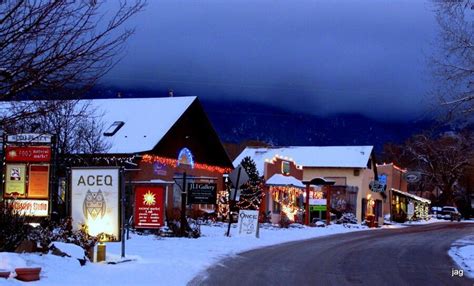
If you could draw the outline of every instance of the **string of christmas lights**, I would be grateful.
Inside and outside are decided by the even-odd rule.
[[[290,187],[272,186],[270,189],[274,201],[280,204],[281,209],[287,216],[291,221],[295,221],[295,217],[297,214],[300,208],[296,205],[296,201],[298,197],[302,192],[299,188]]]
[[[147,154],[142,156],[142,162],[149,163],[153,163],[158,162],[164,165],[165,165],[176,168],[178,164],[177,159],[172,159],[170,158]],[[195,162],[194,167],[195,169],[204,170],[212,172],[217,172],[222,174],[231,172],[231,169],[229,168],[222,167]]]

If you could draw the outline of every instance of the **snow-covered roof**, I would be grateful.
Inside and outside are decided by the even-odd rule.
[[[124,154],[148,151],[154,148],[194,101],[197,97],[167,97],[163,98],[134,98],[98,99],[88,100],[92,108],[96,108],[99,115],[103,115],[102,120],[105,130],[115,122],[121,121],[125,124],[112,136],[103,136],[104,141],[109,143],[111,147],[107,152],[111,154]]]
[[[413,199],[426,203],[431,204],[431,201],[425,198],[420,197],[410,193],[405,192],[395,189],[392,188],[391,190],[403,195],[404,195]]]
[[[264,165],[266,159],[270,160],[277,155],[281,157],[287,157],[293,160],[298,165],[305,167],[322,167],[345,168],[366,168],[374,146],[290,146],[288,147],[265,148],[259,147],[248,147],[242,151],[239,155],[233,162],[234,166],[238,166],[244,157],[250,156],[255,162],[260,175],[263,175]]]
[[[273,186],[292,186],[300,188],[304,188],[305,186],[301,181],[297,179],[292,176],[287,176],[280,174],[275,174],[265,182],[266,185]]]

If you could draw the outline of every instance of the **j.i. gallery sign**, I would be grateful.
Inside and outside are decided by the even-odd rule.
[[[118,239],[120,234],[119,205],[119,192],[120,188],[119,169],[114,169],[106,168],[102,169],[96,168],[79,168],[71,170],[71,214],[74,228],[79,229],[82,225],[86,225],[90,235],[96,235],[103,233],[110,235]]]

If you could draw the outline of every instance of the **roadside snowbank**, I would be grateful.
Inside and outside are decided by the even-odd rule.
[[[18,258],[20,263],[42,267],[41,280],[36,282],[29,282],[28,285],[172,285],[184,285],[199,273],[226,256],[234,255],[243,251],[286,242],[306,239],[334,234],[364,230],[368,229],[362,226],[347,228],[340,225],[332,225],[328,227],[311,228],[302,226],[285,229],[270,227],[261,228],[259,239],[254,238],[233,236],[229,238],[224,236],[226,225],[222,224],[217,224],[209,226],[201,226],[203,236],[197,239],[175,238],[160,238],[153,235],[144,235],[132,234],[131,239],[126,241],[126,257],[133,261],[116,264],[88,263],[82,268],[76,259],[51,255],[1,253],[11,261]],[[107,243],[107,261],[120,261],[120,243]],[[20,285],[24,283],[11,278],[0,282],[7,285]],[[15,263],[9,263],[9,267],[16,267]],[[232,228],[231,234],[236,233],[236,229]]]
[[[449,255],[464,272],[468,277],[474,278],[474,235],[468,236],[454,242],[448,252]]]

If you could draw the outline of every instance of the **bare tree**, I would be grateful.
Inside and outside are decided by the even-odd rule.
[[[84,91],[93,86],[99,78],[107,72],[116,64],[123,49],[123,45],[133,32],[133,29],[120,29],[128,19],[143,9],[145,0],[133,0],[132,4],[124,0],[112,1],[108,5],[104,5],[105,1],[99,0],[79,0],[75,1],[67,0],[7,0],[0,2],[0,100],[10,100],[22,95],[44,99],[48,97],[64,94],[77,97],[79,93]]]
[[[447,133],[437,137],[432,136],[425,134],[416,135],[411,138],[402,146],[390,146],[384,150],[388,153],[392,152],[392,158],[396,158],[398,162],[409,169],[422,172],[423,177],[420,183],[426,190],[435,191],[441,194],[440,198],[442,202],[449,203],[453,203],[455,188],[459,181],[464,175],[466,170],[472,162],[474,155],[472,140],[473,135],[468,131],[460,133]]]
[[[439,83],[436,91],[441,98],[442,104],[448,108],[448,114],[452,117],[460,114],[463,116],[474,112],[474,28],[473,24],[474,16],[474,4],[472,0],[434,0],[436,11],[437,19],[440,29],[439,39],[437,42],[439,45],[439,49],[433,58],[434,64],[434,72],[437,82]]]
[[[47,110],[47,112],[36,113],[36,115],[25,117],[15,123],[17,124],[8,125],[6,131],[11,133],[32,132],[36,132],[55,135],[57,142],[58,152],[61,157],[68,154],[92,154],[103,153],[111,147],[101,139],[104,128],[101,121],[102,115],[99,111],[92,107],[89,101],[85,100],[49,100],[47,101],[37,101],[27,102],[23,101],[11,102],[8,105],[12,113],[17,113],[16,109],[24,112],[31,113],[37,110]]]

